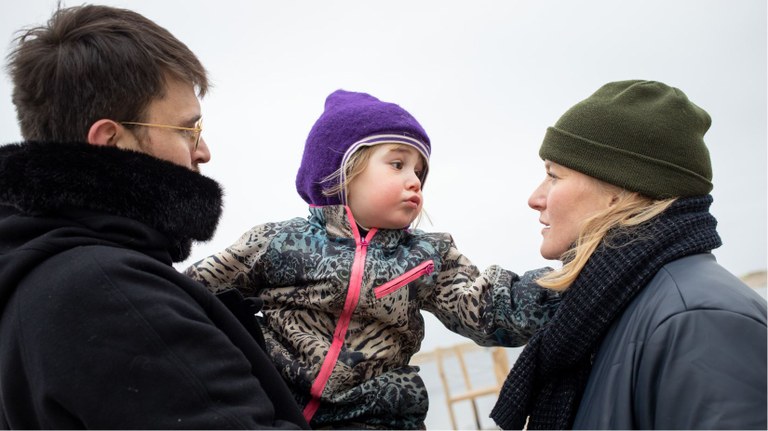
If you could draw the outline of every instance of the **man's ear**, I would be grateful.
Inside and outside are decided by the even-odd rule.
[[[125,129],[115,121],[107,119],[100,119],[92,124],[88,132],[87,138],[87,142],[93,145],[112,146],[116,146],[118,142],[125,133]]]

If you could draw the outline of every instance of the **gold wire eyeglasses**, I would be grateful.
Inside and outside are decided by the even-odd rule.
[[[190,140],[194,140],[194,150],[198,149],[202,131],[202,117],[195,123],[194,127],[185,127],[169,125],[158,124],[137,122],[120,122],[120,124],[125,125],[131,125],[147,127],[163,128],[186,131],[187,132],[191,132],[189,136]]]

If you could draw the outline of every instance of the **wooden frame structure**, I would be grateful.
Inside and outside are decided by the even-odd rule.
[[[476,399],[485,396],[497,396],[510,369],[509,363],[505,349],[501,347],[483,347],[471,342],[467,342],[444,348],[437,348],[433,351],[421,352],[413,357],[411,363],[415,365],[431,362],[435,362],[442,385],[451,423],[453,430],[457,429],[457,423],[454,409],[454,405],[458,403],[468,401],[475,421],[476,429],[481,429],[481,423],[478,411]],[[495,384],[476,387],[472,380],[467,362],[468,354],[486,351],[491,364],[470,364],[474,366],[492,366],[495,379]],[[461,392],[453,393],[446,371],[447,362],[454,356],[460,370],[464,387]]]

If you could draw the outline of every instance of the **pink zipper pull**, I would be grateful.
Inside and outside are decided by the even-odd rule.
[[[426,266],[425,271],[426,274],[428,275],[433,273],[434,271],[434,265],[431,260],[430,263]]]

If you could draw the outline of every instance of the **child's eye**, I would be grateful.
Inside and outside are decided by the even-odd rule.
[[[391,164],[390,165],[394,167],[395,169],[400,170],[403,168],[403,162],[399,161],[393,161],[389,163]]]

